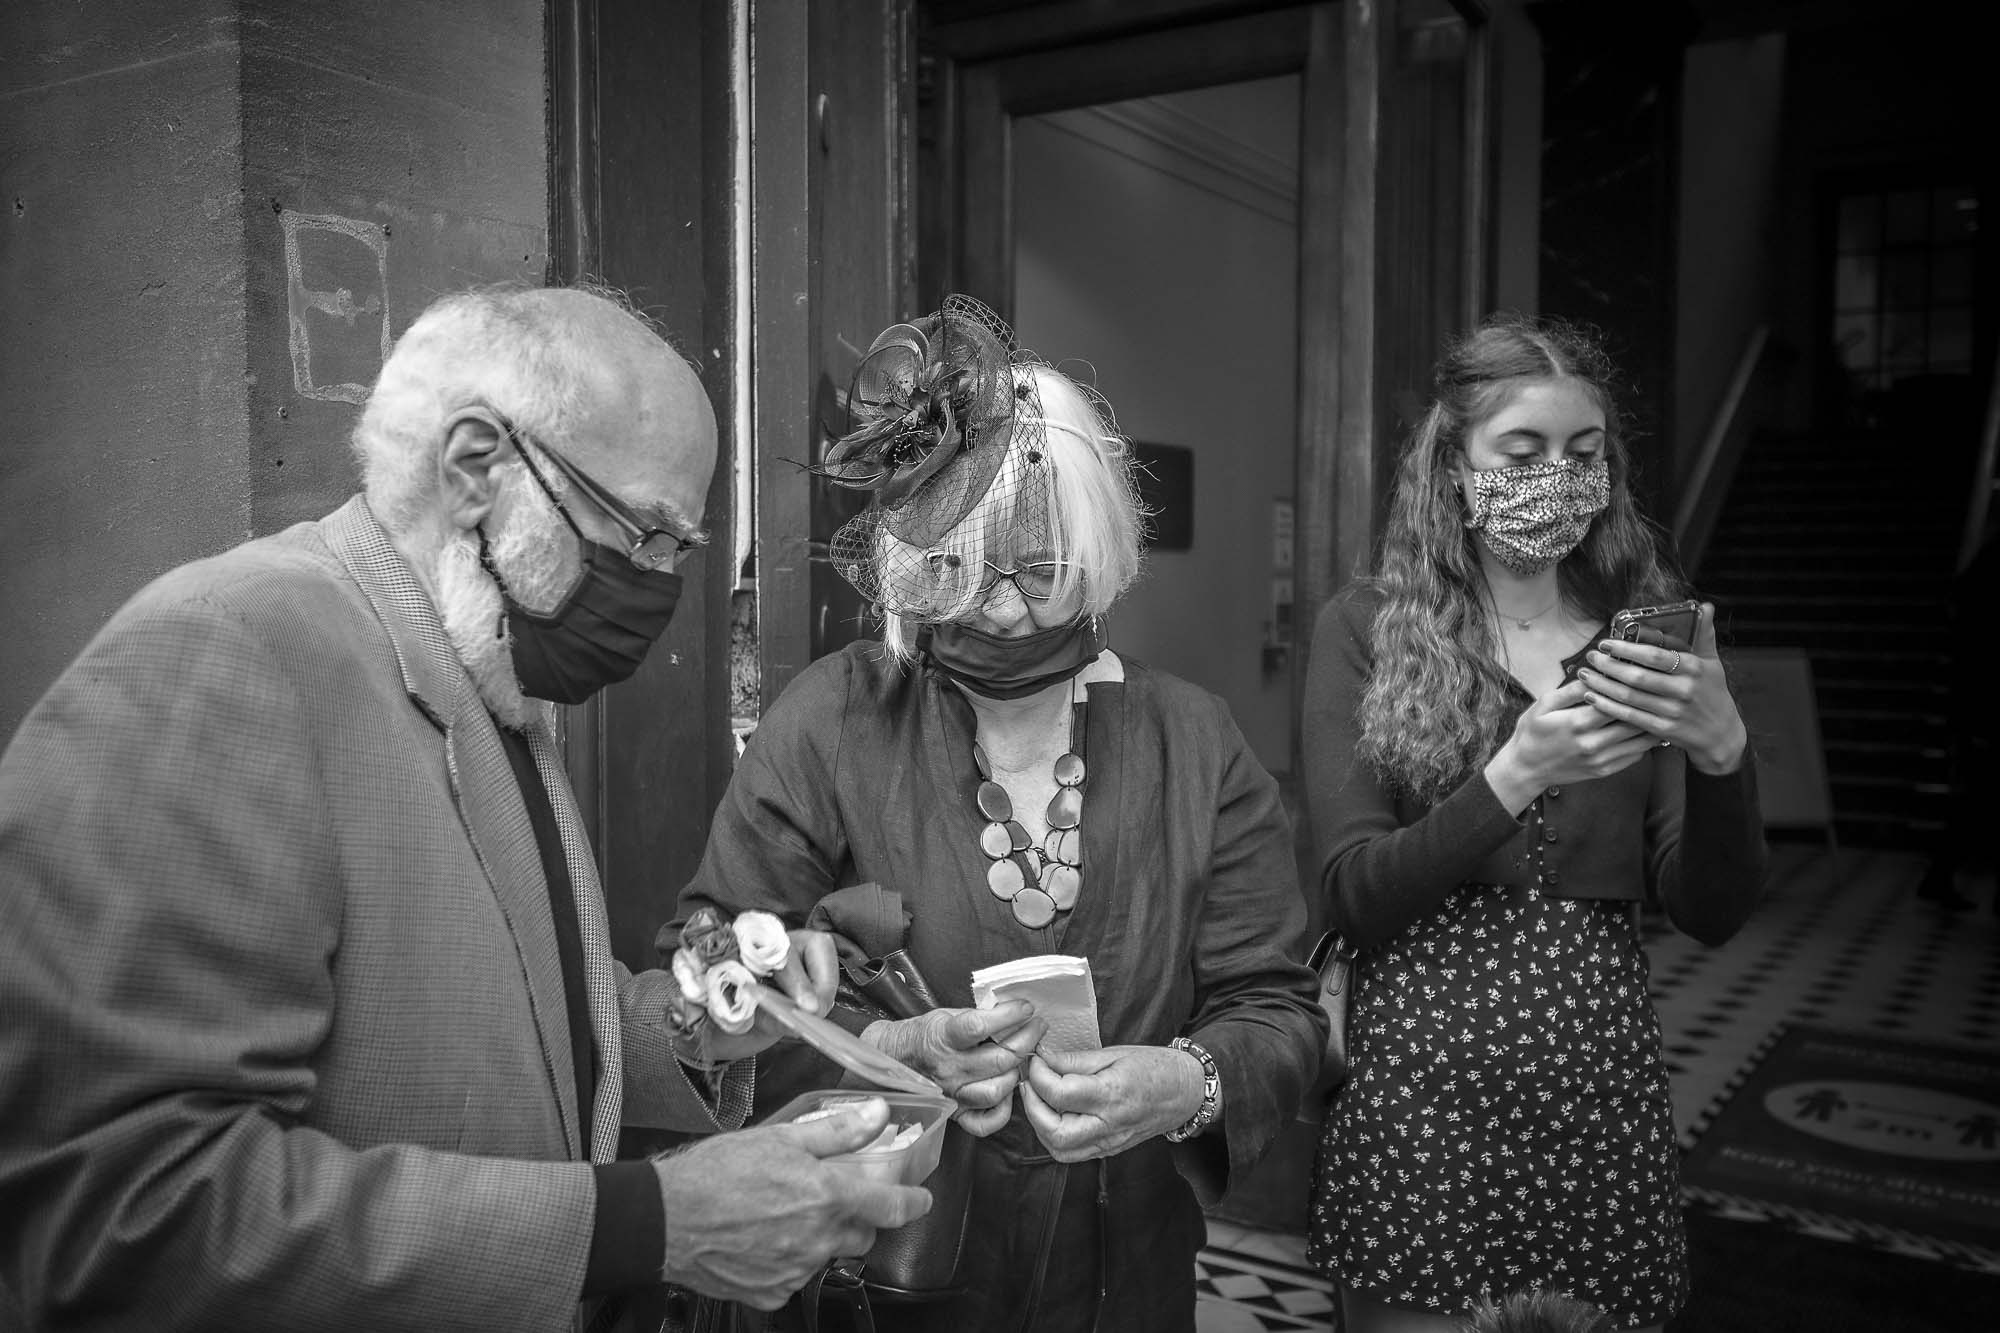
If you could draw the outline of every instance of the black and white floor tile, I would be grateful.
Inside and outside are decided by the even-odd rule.
[[[1661,1018],[1682,1146],[1692,1144],[1763,1050],[1788,1022],[1850,1028],[1967,1045],[2000,1046],[2000,917],[1992,909],[1992,886],[1984,885],[1975,911],[1949,913],[1913,896],[1925,863],[1908,854],[1848,849],[1836,855],[1813,846],[1781,843],[1774,848],[1773,871],[1764,904],[1739,934],[1720,948],[1708,948],[1659,924],[1647,931],[1653,993]],[[1330,1286],[1306,1264],[1303,1237],[1247,1228],[1211,1217],[1208,1245],[1198,1260],[1198,1333],[1248,1333],[1330,1328]],[[1829,1219],[1778,1219],[1826,1238],[1872,1243]],[[1736,1217],[1743,1202],[1690,1195],[1689,1205]],[[1953,1258],[1912,1237],[1897,1253],[1950,1262]]]

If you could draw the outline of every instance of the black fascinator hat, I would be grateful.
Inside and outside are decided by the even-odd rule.
[[[1005,322],[978,300],[954,295],[936,313],[887,327],[872,343],[853,378],[848,397],[848,429],[811,471],[835,485],[874,493],[870,505],[833,535],[829,551],[836,570],[882,610],[917,621],[955,620],[970,610],[986,580],[985,562],[998,550],[1007,563],[1014,548],[1029,549],[1050,537],[1050,468],[1032,358],[1020,353]]]

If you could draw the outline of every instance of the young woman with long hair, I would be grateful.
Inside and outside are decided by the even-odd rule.
[[[1328,1113],[1316,1173],[1310,1255],[1339,1284],[1349,1333],[1455,1329],[1473,1301],[1531,1285],[1588,1300],[1626,1328],[1658,1328],[1686,1303],[1687,1275],[1671,1108],[1635,908],[1652,899],[1681,930],[1712,944],[1733,934],[1757,901],[1765,857],[1750,751],[1715,648],[1712,606],[1703,605],[1692,640],[1613,640],[1607,623],[1617,610],[1686,597],[1656,528],[1636,509],[1609,361],[1585,332],[1560,323],[1499,316],[1466,337],[1437,366],[1434,402],[1404,448],[1377,572],[1341,591],[1321,613],[1311,654],[1304,751],[1308,800],[1330,921],[1360,953],[1350,1015],[1351,1075]]]

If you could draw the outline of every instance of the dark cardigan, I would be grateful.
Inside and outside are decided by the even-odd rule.
[[[1443,799],[1431,803],[1394,790],[1359,755],[1358,709],[1373,666],[1372,625],[1384,595],[1372,585],[1352,585],[1331,599],[1318,619],[1308,673],[1304,727],[1306,794],[1330,924],[1362,949],[1390,939],[1433,913],[1460,884],[1527,885],[1541,877],[1541,891],[1554,896],[1660,902],[1674,925],[1705,944],[1721,943],[1739,928],[1759,899],[1767,860],[1758,807],[1754,763],[1748,749],[1737,771],[1720,777],[1701,774],[1677,748],[1662,748],[1613,777],[1551,787],[1536,798],[1542,828],[1508,813],[1477,768]],[[1518,688],[1514,716],[1532,701]]]

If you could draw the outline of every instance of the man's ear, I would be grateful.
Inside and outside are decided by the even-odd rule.
[[[447,423],[445,440],[438,457],[439,489],[447,522],[461,530],[472,530],[485,520],[493,506],[498,489],[497,466],[516,456],[511,439],[492,416],[479,410],[463,410]]]

